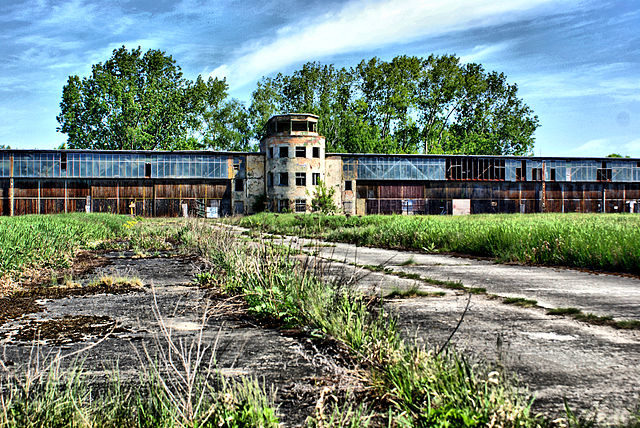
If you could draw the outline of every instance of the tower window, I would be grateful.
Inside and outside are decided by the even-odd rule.
[[[295,212],[306,212],[306,200],[304,199],[296,199],[295,202]]]
[[[288,186],[288,173],[284,172],[283,173],[279,173],[279,181],[278,185],[281,186]]]
[[[306,173],[304,172],[296,172],[295,175],[296,182],[296,186],[306,186]]]

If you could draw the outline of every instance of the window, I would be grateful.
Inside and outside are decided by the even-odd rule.
[[[288,173],[284,172],[285,173],[279,173],[279,181],[278,185],[281,186],[288,186]]]
[[[345,180],[345,191],[352,191],[352,182],[351,180],[347,180],[346,182]]]
[[[550,176],[549,180],[552,181],[556,181],[556,169],[554,168],[550,168]]]
[[[601,164],[601,168],[597,169],[597,180],[600,181],[611,181],[612,179],[612,170],[611,168],[607,168],[607,164],[606,162],[602,162]]]
[[[296,199],[295,202],[295,212],[306,212],[306,200],[304,199]]]
[[[279,157],[282,158],[288,158],[289,154],[289,148],[286,146],[283,146],[279,147]]]
[[[65,153],[61,153],[60,157],[61,161],[61,171],[66,171],[67,167],[67,154]]]
[[[314,185],[318,185],[320,181],[320,173],[312,173],[312,184]]]
[[[300,131],[305,132],[308,130],[307,123],[309,122],[303,121],[292,121],[291,127],[292,125],[292,131]]]
[[[145,176],[146,178],[150,178],[151,176],[151,163],[145,163]]]
[[[306,186],[306,173],[304,172],[296,172],[295,174],[296,186]]]
[[[278,211],[280,212],[284,212],[289,211],[289,200],[283,199],[285,200],[279,200],[278,203]]]
[[[241,201],[236,201],[234,204],[234,210],[235,214],[240,215],[244,214],[244,203]]]
[[[269,172],[267,176],[267,186],[269,187],[273,187],[274,183],[273,177],[274,179],[273,173]]]
[[[306,147],[302,146],[300,148],[300,146],[295,148],[295,156],[298,158],[306,158]]]
[[[320,158],[320,148],[318,147],[313,147],[312,154],[313,158]]]
[[[268,152],[268,158],[273,158],[273,147],[269,147]]]
[[[497,180],[504,181],[505,177],[505,159],[463,158],[453,157],[446,159],[446,172],[448,180]]]
[[[542,168],[531,168],[532,181],[542,181]]]
[[[235,182],[235,190],[236,192],[240,192],[244,191],[244,180],[242,179],[236,179]]]

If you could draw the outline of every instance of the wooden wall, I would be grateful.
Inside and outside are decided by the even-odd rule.
[[[14,214],[47,214],[83,211],[88,203],[92,212],[104,212],[129,214],[131,201],[135,204],[134,214],[145,216],[181,216],[181,203],[186,203],[191,213],[195,212],[198,201],[208,205],[213,200],[220,201],[221,210],[230,209],[230,180],[128,180],[46,179],[42,180],[32,179],[14,179]],[[10,215],[9,179],[0,180],[0,215]]]
[[[629,206],[626,201],[640,201],[640,183],[609,183],[545,182],[543,187],[543,182],[476,182],[426,181],[419,184],[408,184],[400,182],[374,182],[358,181],[356,188],[357,198],[366,200],[364,205],[366,214],[380,213],[386,214],[407,212],[409,200],[411,212],[423,214],[450,214],[452,210],[452,199],[471,199],[471,213],[596,212],[629,212]],[[637,203],[636,212],[640,208]]]

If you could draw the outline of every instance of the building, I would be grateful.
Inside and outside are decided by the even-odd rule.
[[[308,212],[316,187],[320,181],[335,189],[334,202],[346,214],[415,214],[572,212],[640,212],[640,159],[604,158],[558,158],[490,156],[344,154],[325,153],[325,139],[317,133],[318,117],[310,114],[288,114],[271,117],[267,125],[266,134],[257,153],[197,151],[162,152],[158,151],[14,150],[0,150],[0,215],[11,215],[84,211],[96,212],[131,213],[147,216],[180,216],[185,208],[193,215],[217,215],[250,214],[264,206],[273,211]]]

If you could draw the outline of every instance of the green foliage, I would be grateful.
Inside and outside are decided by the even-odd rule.
[[[389,61],[373,58],[348,69],[312,62],[288,75],[279,74],[273,78],[262,78],[253,94],[250,111],[254,135],[259,138],[263,136],[265,122],[272,114],[302,111],[319,115],[319,132],[326,137],[328,151],[359,153],[455,153],[495,155],[502,154],[529,154],[534,146],[533,134],[538,126],[538,120],[531,110],[517,95],[517,85],[508,83],[504,73],[486,72],[480,64],[462,64],[455,55],[431,56],[427,58],[399,56]]]
[[[401,337],[394,318],[385,312],[384,308],[357,292],[340,284],[325,284],[309,266],[296,262],[287,249],[268,244],[259,246],[242,246],[235,244],[230,235],[218,236],[210,230],[208,239],[202,241],[215,255],[215,259],[210,261],[212,268],[224,278],[224,287],[229,291],[244,296],[252,312],[258,316],[277,320],[286,326],[303,328],[311,334],[331,338],[341,343],[354,357],[363,362],[370,388],[387,408],[388,426],[487,426],[490,422],[498,426],[537,426],[540,422],[529,414],[529,403],[509,384],[501,373],[481,367],[473,367],[461,357],[451,353],[438,355],[405,343]],[[370,420],[361,410],[355,410],[348,404],[328,415],[321,397],[316,409],[315,420],[310,421],[310,426],[360,426]],[[333,425],[323,425],[329,417]]]
[[[128,51],[124,46],[113,51],[112,57],[103,63],[93,64],[91,77],[70,76],[63,89],[61,111],[57,118],[60,126],[57,130],[68,135],[65,147],[71,149],[90,149],[169,150],[205,148],[243,150],[248,148],[247,112],[243,105],[234,100],[227,101],[227,81],[209,78],[206,82],[200,75],[194,83],[184,78],[180,68],[171,57],[158,50],[150,50],[143,54],[139,48]]]
[[[108,214],[75,214],[45,215],[30,215],[15,217],[5,217],[0,219],[0,277],[5,274],[15,274],[28,268],[37,267],[46,267],[59,268],[68,267],[71,259],[75,251],[80,248],[96,247],[101,241],[115,238],[126,232],[126,225],[130,218],[126,216],[119,216]]]
[[[319,180],[317,185],[316,185],[311,203],[313,211],[318,212],[325,214],[332,214],[337,212],[337,208],[333,199],[335,195],[336,190],[332,187],[327,187],[323,181]]]
[[[0,406],[0,424],[4,427],[177,427],[276,427],[280,426],[271,400],[265,391],[253,380],[241,379],[230,381],[220,377],[199,382],[193,394],[204,392],[200,413],[189,418],[176,404],[176,400],[184,397],[169,396],[160,378],[144,375],[138,383],[122,385],[118,371],[106,373],[110,380],[100,388],[92,388],[92,382],[98,382],[79,365],[63,371],[57,363],[34,376],[5,374],[0,382],[3,388]],[[148,368],[143,368],[144,373],[149,373]]]
[[[640,217],[632,214],[556,214],[445,216],[387,216],[371,215],[362,217],[324,216],[320,215],[302,216],[272,216],[267,213],[238,219],[239,224],[272,233],[321,238],[332,241],[348,242],[368,246],[416,250],[428,248],[477,256],[492,257],[501,262],[518,262],[528,264],[553,265],[598,269],[617,272],[640,273]]]

